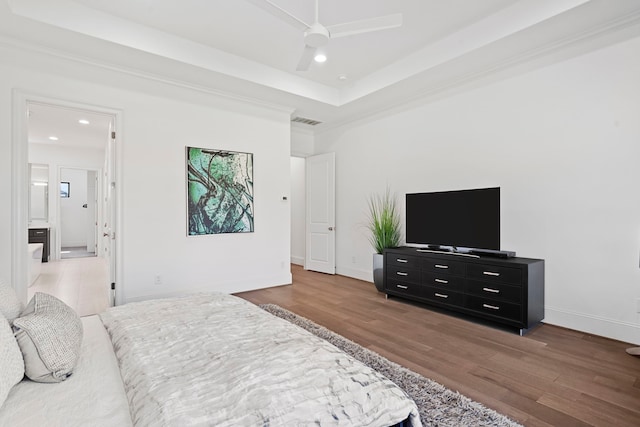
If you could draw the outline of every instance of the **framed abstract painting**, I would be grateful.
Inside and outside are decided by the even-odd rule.
[[[186,147],[187,193],[187,232],[189,236],[229,233],[242,233],[254,231],[253,157],[254,154],[222,150],[191,147]]]

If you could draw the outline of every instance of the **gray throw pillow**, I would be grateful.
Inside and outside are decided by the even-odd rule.
[[[83,331],[80,319],[75,311],[58,299],[48,294],[37,292],[33,297],[19,318],[14,321],[15,335],[24,358],[26,376],[35,382],[61,382],[68,378],[76,365],[80,352]]]
[[[24,376],[24,365],[22,355],[9,323],[1,313],[0,316],[0,408],[6,399],[11,388],[22,380]]]
[[[15,318],[19,316],[24,307],[22,303],[18,298],[14,288],[0,280],[0,312],[9,323],[12,324]]]

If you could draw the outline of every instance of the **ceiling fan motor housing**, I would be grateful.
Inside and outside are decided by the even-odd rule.
[[[304,40],[306,45],[312,47],[318,47],[326,45],[328,42],[330,37],[329,32],[325,27],[318,23],[314,23],[306,32],[305,30]]]

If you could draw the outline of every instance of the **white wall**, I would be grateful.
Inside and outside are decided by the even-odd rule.
[[[304,265],[305,253],[305,208],[306,210],[305,167],[306,163],[305,158],[291,157],[291,195],[290,199],[291,207],[291,261],[293,264]]]
[[[292,124],[291,129],[291,155],[298,157],[306,157],[312,155],[314,152],[314,137],[313,128],[308,125]]]
[[[65,198],[60,197],[60,235],[61,247],[77,247],[86,245],[86,230],[88,225],[87,208],[83,208],[83,205],[88,203],[87,198],[87,171],[82,169],[76,169],[62,168],[60,171],[60,182],[69,182],[70,186],[69,197]]]
[[[640,344],[640,322],[636,301],[640,296],[640,201],[638,197],[640,140],[640,38],[498,83],[431,103],[317,135],[315,142],[317,153],[336,151],[337,213],[337,273],[371,280],[371,252],[364,228],[367,195],[384,190],[387,185],[399,193],[501,186],[502,194],[502,249],[516,251],[519,256],[546,259],[546,322]]]
[[[121,290],[125,301],[203,290],[233,292],[290,283],[290,205],[281,199],[290,192],[290,110],[272,108],[163,83],[29,51],[2,46],[0,52],[0,199],[11,200],[13,178],[11,164],[12,119],[17,113],[12,111],[12,90],[16,88],[29,93],[122,111],[120,143],[122,182],[117,183],[121,193],[122,214],[118,237],[122,245]],[[255,233],[186,237],[185,150],[186,145],[254,153],[255,211]],[[0,275],[8,281],[12,265],[11,226],[12,203],[0,205]],[[153,284],[155,276],[161,276],[162,285]]]

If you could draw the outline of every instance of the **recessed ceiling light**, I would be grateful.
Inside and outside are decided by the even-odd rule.
[[[79,122],[78,123],[85,125],[87,125],[91,123],[87,120],[85,119],[81,119],[77,121]]]
[[[326,61],[327,59],[327,57],[323,54],[317,54],[314,58],[315,61],[319,63],[322,63]]]
[[[49,136],[49,138],[47,139],[54,141],[60,140],[59,139],[59,138],[55,136]]]

